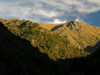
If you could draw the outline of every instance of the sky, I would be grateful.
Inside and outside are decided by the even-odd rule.
[[[0,0],[0,18],[9,19],[16,18],[22,20],[22,19],[29,20],[40,23],[64,23],[70,20],[75,20],[79,22],[84,22],[91,25],[95,26],[99,26],[100,28],[100,0]]]

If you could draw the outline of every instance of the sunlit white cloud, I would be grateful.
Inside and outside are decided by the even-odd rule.
[[[83,18],[82,20],[78,15],[77,18],[75,20],[79,22],[84,22]]]
[[[57,19],[56,19],[52,22],[49,23],[59,24],[62,23],[66,23],[68,21],[64,21]]]
[[[60,21],[59,19],[63,17],[64,16],[66,16],[67,19],[67,16],[73,16],[77,17],[76,20],[82,21],[82,19],[79,19],[81,18],[76,16],[81,16],[89,14],[95,12],[100,11],[100,0],[23,0],[25,1],[21,0],[6,0],[8,1],[4,0],[6,1],[1,0],[0,3],[0,16],[4,18],[10,18],[10,17],[22,19],[27,19],[39,22],[42,22],[44,18],[46,19],[50,19],[51,17],[51,20],[55,20],[52,22],[56,23],[57,21],[61,22]]]

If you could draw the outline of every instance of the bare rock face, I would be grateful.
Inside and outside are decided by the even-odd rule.
[[[79,27],[78,26],[78,22],[72,20],[72,21],[67,24],[67,27],[74,27],[78,29]]]
[[[68,27],[70,30],[75,31],[80,31],[78,30],[82,28],[82,25],[79,24],[79,22],[72,20],[71,20],[63,25],[65,26],[63,27]]]

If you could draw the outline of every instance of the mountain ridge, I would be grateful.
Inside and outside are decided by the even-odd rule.
[[[38,25],[43,28],[48,30],[53,31],[50,33],[55,33],[61,36],[62,37],[67,38],[73,46],[80,48],[78,49],[83,49],[87,47],[88,46],[94,46],[100,39],[100,27],[96,26],[92,26],[88,24],[82,22],[78,22],[74,20],[71,20],[63,24],[47,24],[43,23]],[[18,20],[20,19],[14,19],[16,18],[8,20],[7,20],[0,18],[0,22],[1,20],[5,25],[6,26],[7,26],[9,30],[9,26],[7,25],[11,25],[14,24],[18,26],[19,25],[21,25],[17,23],[19,22],[20,23],[26,22],[25,20],[20,21],[20,22]],[[31,24],[31,26],[34,22],[27,20],[27,21],[27,24]],[[41,30],[44,31],[43,29]]]
[[[69,40],[66,39],[68,38],[64,38],[60,36],[54,32],[48,30],[41,27],[40,26],[39,24],[28,20],[21,20],[15,19],[12,19],[8,20],[5,21],[4,19],[4,22],[2,21],[4,24],[14,35],[19,36],[23,39],[25,39],[29,41],[30,41],[30,42],[33,46],[34,47],[38,47],[40,52],[47,54],[49,57],[50,58],[54,60],[62,59],[71,58],[80,57],[84,57],[90,54],[90,53],[75,47],[71,44],[70,44]]]

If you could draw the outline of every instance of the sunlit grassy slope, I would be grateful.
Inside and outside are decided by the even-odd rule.
[[[46,29],[50,30],[56,26],[59,26],[63,24],[47,24],[43,23],[41,24],[40,25],[40,26]]]
[[[49,29],[47,30],[52,30],[53,28],[53,32],[54,32],[60,35],[61,36],[66,37],[69,41],[70,39],[70,43],[79,48],[86,48],[88,46],[92,46],[96,44],[100,39],[100,27],[94,26],[89,25],[85,23],[74,21],[75,20],[71,20],[67,22],[61,26],[58,25],[60,24],[41,24],[40,26]]]

